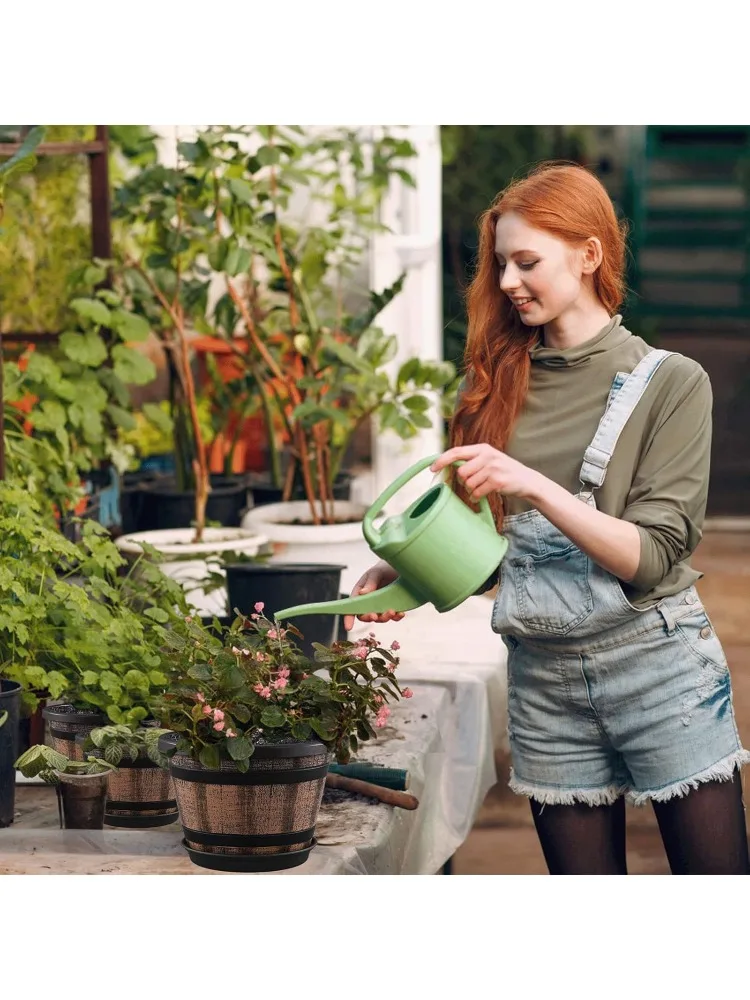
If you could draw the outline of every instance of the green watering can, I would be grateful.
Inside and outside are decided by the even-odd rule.
[[[498,533],[486,496],[480,499],[480,513],[473,512],[444,482],[432,486],[403,513],[389,517],[376,528],[373,522],[387,501],[414,476],[430,466],[438,455],[419,461],[400,476],[382,493],[365,514],[362,527],[365,538],[373,552],[400,574],[393,583],[374,592],[334,601],[302,605],[285,609],[274,614],[277,619],[313,614],[359,615],[365,613],[382,613],[388,610],[405,612],[430,603],[441,613],[452,610],[478,591],[500,564],[508,547],[508,540]]]

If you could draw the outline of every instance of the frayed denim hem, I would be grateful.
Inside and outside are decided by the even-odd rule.
[[[572,805],[578,803],[593,806],[611,805],[628,791],[627,785],[613,784],[599,788],[584,789],[539,787],[517,779],[511,769],[509,787],[514,793],[525,796],[543,805]]]
[[[631,789],[627,794],[628,803],[635,806],[639,806],[652,802],[664,802],[676,797],[683,797],[703,783],[732,780],[735,772],[739,772],[742,767],[750,762],[750,751],[740,748],[709,767],[681,781],[674,782],[661,788],[637,792]]]

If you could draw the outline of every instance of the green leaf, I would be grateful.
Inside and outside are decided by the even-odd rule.
[[[46,670],[40,666],[30,666],[25,668],[24,672],[26,685],[27,684],[37,689],[42,689],[46,687],[48,675]]]
[[[98,672],[91,670],[85,670],[81,679],[84,686],[93,686],[98,684],[100,676]]]
[[[43,140],[46,130],[45,126],[34,126],[25,137],[19,149],[11,157],[0,164],[0,178],[3,183],[14,173],[32,169],[36,162],[36,158],[33,154],[35,149]]]
[[[283,726],[285,721],[285,715],[277,706],[269,706],[263,710],[261,717],[261,726],[272,728]]]
[[[426,429],[432,428],[433,422],[426,414],[415,412],[409,414],[410,421],[414,426]]]
[[[205,767],[211,769],[216,769],[220,767],[220,755],[218,747],[214,744],[210,744],[202,747],[198,757],[199,762]]]
[[[210,680],[213,676],[210,667],[204,664],[198,664],[189,668],[187,672],[188,676],[197,680]]]
[[[169,621],[169,615],[165,610],[159,607],[149,607],[142,613],[146,616],[155,621],[163,624]]]
[[[251,757],[254,751],[254,747],[250,740],[243,736],[239,736],[227,739],[226,744],[227,751],[232,759],[236,761],[245,760]]]
[[[372,368],[366,360],[358,355],[356,351],[347,344],[336,341],[332,336],[325,334],[321,339],[321,344],[325,350],[336,357],[342,364],[347,365],[354,370],[364,374],[372,374]]]
[[[148,676],[151,684],[158,687],[167,685],[168,679],[165,674],[157,670],[150,670]]]
[[[64,354],[73,361],[91,368],[98,368],[107,357],[107,348],[101,337],[92,330],[84,334],[80,334],[69,332],[63,333],[59,339],[60,346]]]
[[[83,275],[83,281],[88,285],[95,286],[104,281],[107,275],[106,269],[98,265],[90,264],[85,269]]]
[[[150,359],[123,344],[118,344],[112,350],[112,357],[114,361],[114,371],[118,378],[127,384],[144,385],[152,381],[156,376],[156,367]]]
[[[134,669],[127,671],[123,679],[125,685],[129,691],[147,695],[150,687],[148,676],[145,672]]]
[[[403,399],[402,404],[413,413],[424,413],[429,409],[431,404],[429,398],[423,395],[415,395]]]
[[[280,157],[280,152],[278,148],[274,146],[264,145],[259,148],[256,154],[256,157],[261,166],[266,166],[279,163]]]
[[[57,699],[68,688],[69,684],[68,679],[59,671],[53,670],[48,673],[47,678],[47,688],[52,698]]]
[[[137,421],[131,412],[115,404],[110,403],[106,408],[107,413],[115,425],[127,431],[134,430],[137,428]]]
[[[231,276],[246,272],[249,266],[251,258],[250,254],[246,249],[239,247],[232,247],[227,254],[223,269]]]
[[[109,763],[115,766],[119,764],[123,756],[123,748],[116,743],[110,743],[104,750],[104,759]]]
[[[117,309],[112,312],[111,319],[111,326],[116,330],[123,340],[135,342],[141,342],[147,339],[151,331],[150,323],[143,317],[122,309]]]
[[[70,307],[80,316],[91,320],[100,326],[109,326],[111,315],[110,311],[104,303],[97,299],[93,298],[78,298],[70,301]]]
[[[324,741],[331,741],[333,738],[333,734],[321,719],[313,718],[309,720],[309,721],[312,728],[317,735]]]
[[[254,195],[252,186],[246,181],[240,178],[230,178],[227,182],[227,186],[236,199],[241,202],[248,205],[252,205],[254,200]]]
[[[170,415],[156,403],[144,403],[142,409],[142,413],[155,428],[165,434],[172,435],[174,424]]]

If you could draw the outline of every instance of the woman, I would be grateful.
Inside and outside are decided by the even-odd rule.
[[[508,649],[511,789],[527,796],[550,874],[625,874],[625,801],[652,802],[673,874],[748,874],[748,849],[739,769],[750,757],[738,738],[726,658],[693,584],[700,576],[689,560],[700,539],[708,484],[712,397],[707,373],[691,358],[654,349],[626,330],[617,311],[624,293],[625,239],[606,191],[591,173],[577,166],[545,165],[503,192],[481,219],[478,267],[467,297],[469,323],[465,379],[451,428],[451,446],[431,467],[436,472],[464,459],[453,478],[455,490],[470,502],[487,495],[509,548],[501,567],[491,624]],[[381,561],[360,580],[352,593],[367,593],[391,582],[395,572]],[[363,622],[399,620],[402,614],[360,615]]]

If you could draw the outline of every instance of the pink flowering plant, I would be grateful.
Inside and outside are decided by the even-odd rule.
[[[377,736],[377,729],[385,727],[391,711],[388,703],[413,694],[408,688],[401,690],[395,676],[398,642],[386,648],[379,644],[374,633],[356,642],[340,641],[328,646],[315,643],[315,661],[305,656],[294,640],[303,634],[290,624],[271,622],[263,613],[263,603],[259,601],[250,617],[239,615],[229,628],[205,627],[199,620],[187,619],[187,635],[165,632],[173,668],[170,687],[157,710],[161,725],[178,734],[176,749],[187,753],[207,768],[218,768],[223,760],[233,761],[239,770],[246,771],[257,740],[319,738],[341,764],[347,762],[362,742]]]

